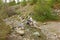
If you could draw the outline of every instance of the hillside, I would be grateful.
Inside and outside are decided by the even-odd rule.
[[[22,2],[17,4],[13,2],[5,4],[1,4],[0,7],[0,31],[1,29],[0,34],[0,40],[60,40],[60,1],[51,1],[53,0],[49,1],[40,0],[42,1],[38,0],[35,0],[34,2],[34,0],[30,2],[31,1],[27,1],[27,3],[25,0]]]

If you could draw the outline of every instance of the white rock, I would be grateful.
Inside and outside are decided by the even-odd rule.
[[[39,32],[34,32],[33,35],[38,36],[40,36]]]
[[[32,21],[34,20],[30,17],[30,19],[28,20]]]
[[[21,30],[17,29],[16,32],[17,33],[21,35],[23,35],[25,33],[24,30]]]
[[[46,23],[46,22],[42,24],[44,25],[48,24]]]
[[[17,32],[20,33],[22,35],[25,33],[23,32],[25,31],[21,30]]]

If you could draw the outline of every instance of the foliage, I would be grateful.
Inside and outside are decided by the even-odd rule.
[[[3,19],[8,17],[7,13],[5,12],[6,10],[5,9],[6,5],[2,4],[0,8],[0,18],[2,18]]]
[[[56,2],[60,3],[60,0],[56,0]]]
[[[32,5],[37,3],[37,0],[30,0],[30,4]]]
[[[49,3],[49,1],[39,0],[34,8],[34,14],[33,14],[33,17],[35,20],[38,20],[38,21],[57,20],[58,18],[57,15],[52,15],[54,13],[52,12],[52,8],[51,7],[52,6],[52,3],[53,1],[52,1]],[[51,4],[50,3],[51,3]],[[50,5],[49,4],[50,4]]]
[[[16,3],[19,4],[20,4],[20,2]]]
[[[25,6],[27,4],[26,1],[27,0],[23,0],[21,3],[22,6]]]
[[[15,1],[11,1],[13,2],[8,3],[8,5],[12,6],[16,5]]]
[[[0,0],[0,4],[2,4],[2,1]]]

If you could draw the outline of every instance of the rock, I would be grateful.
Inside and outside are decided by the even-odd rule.
[[[33,26],[33,20],[30,16],[26,23],[31,26],[32,24]]]
[[[31,21],[29,20],[28,19],[26,23],[28,24],[26,25],[31,25]]]
[[[40,33],[38,32],[34,32],[33,35],[36,36],[40,36]]]
[[[24,35],[25,31],[23,30],[21,30],[17,29],[16,32],[17,34]]]
[[[48,23],[44,22],[43,25],[46,25]]]
[[[28,20],[32,21],[34,20],[30,17],[30,19]]]

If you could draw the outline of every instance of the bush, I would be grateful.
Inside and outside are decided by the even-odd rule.
[[[0,18],[2,18],[3,19],[8,17],[7,13],[5,12],[6,10],[5,9],[6,5],[2,4],[0,8]]]
[[[2,3],[2,1],[0,0],[0,6]]]
[[[7,4],[10,6],[12,6],[16,5],[15,1],[13,1]]]
[[[37,0],[30,0],[30,4],[32,5],[37,3]]]
[[[38,1],[35,7],[34,6],[34,11],[33,18],[38,21],[42,21],[53,20],[57,20],[58,19],[57,15],[51,15],[53,14],[51,6],[52,6],[52,4],[48,5],[50,3],[47,1],[40,1],[42,0]]]
[[[60,0],[56,0],[56,2],[60,3]]]
[[[26,0],[23,0],[21,3],[22,7],[23,6],[27,5]]]

